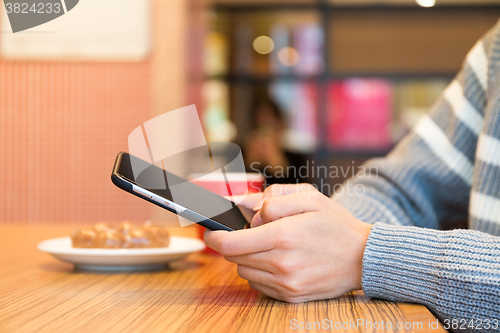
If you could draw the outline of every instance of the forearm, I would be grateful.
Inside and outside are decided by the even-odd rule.
[[[356,191],[344,191],[334,195],[332,199],[348,209],[355,216],[362,221],[372,223],[379,221],[395,225],[410,225],[436,229],[447,229],[456,227],[467,218],[467,209],[469,201],[470,184],[464,181],[458,174],[449,171],[448,167],[429,147],[418,134],[413,133],[402,140],[398,145],[387,157],[369,160],[362,166],[370,172],[361,173],[347,181]]]
[[[364,222],[372,224],[379,222],[383,222],[387,224],[412,226],[417,225],[437,229],[437,220],[433,214],[428,219],[420,218],[414,208],[410,207],[412,204],[408,201],[405,205],[402,201],[406,200],[406,195],[401,194],[383,178],[376,178],[364,179],[358,178],[349,180],[360,194],[354,193],[350,195],[346,192],[341,195],[336,195],[331,198],[348,210],[358,219]],[[431,211],[426,214],[433,212]]]
[[[362,286],[365,293],[369,296],[395,301],[421,303],[427,306],[445,323],[454,319],[461,320],[474,321],[475,325],[482,321],[482,332],[496,331],[500,330],[500,239],[477,231],[467,230],[439,231],[421,228],[393,226],[377,223],[372,229],[366,245],[363,260]],[[487,330],[484,324],[488,319],[490,324],[499,323],[496,329]],[[471,325],[468,331],[473,331]]]

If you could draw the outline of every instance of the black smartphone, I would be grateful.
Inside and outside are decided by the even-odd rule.
[[[252,210],[240,207],[233,202],[225,198],[188,181],[152,164],[122,151],[116,158],[111,178],[113,183],[120,188],[139,197],[211,230],[225,230],[229,231],[245,229],[249,226],[249,222],[254,214]],[[182,184],[182,191],[172,195],[171,187]],[[137,177],[134,177],[133,167],[141,171]],[[214,211],[219,213],[214,216]]]

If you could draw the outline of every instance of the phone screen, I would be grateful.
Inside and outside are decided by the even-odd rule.
[[[238,206],[233,202],[227,199],[173,174],[134,156],[126,153],[121,153],[121,161],[115,171],[119,176],[140,187],[169,200],[181,206],[197,213],[212,220],[216,221],[234,230],[244,229],[246,225],[251,219],[254,212],[248,209]],[[175,191],[174,197],[170,188],[177,185],[182,185],[182,191]],[[138,169],[143,171],[135,178],[132,165]],[[178,214],[184,216],[184,214]]]

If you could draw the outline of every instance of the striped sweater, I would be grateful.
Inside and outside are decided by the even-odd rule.
[[[366,245],[363,261],[362,288],[368,296],[396,301],[426,304],[451,331],[462,332],[471,331],[500,332],[500,21],[469,52],[461,70],[430,111],[404,139],[384,158],[369,160],[365,165],[372,173],[347,180],[353,184],[361,184],[365,190],[348,193],[333,196],[334,200],[349,210],[360,220],[374,224]]]

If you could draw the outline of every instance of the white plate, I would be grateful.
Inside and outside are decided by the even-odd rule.
[[[204,242],[195,238],[172,236],[169,247],[161,248],[119,249],[101,249],[73,248],[70,237],[55,238],[43,241],[38,244],[38,249],[49,254],[62,261],[73,264],[79,269],[86,270],[111,271],[123,271],[150,270],[164,268],[168,262],[181,259],[191,253],[203,250],[205,246]]]

